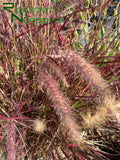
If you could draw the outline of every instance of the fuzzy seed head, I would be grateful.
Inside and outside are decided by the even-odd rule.
[[[43,133],[45,131],[46,127],[46,126],[43,120],[36,119],[34,122],[34,128],[36,132]]]

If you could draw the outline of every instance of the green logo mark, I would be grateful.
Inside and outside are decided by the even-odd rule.
[[[33,14],[33,12],[37,13],[44,12],[42,13],[47,13],[49,10],[49,13],[53,13],[55,12],[55,8],[54,7],[50,8],[47,8],[43,7],[45,8],[35,7],[36,8],[31,7],[27,9],[28,8],[23,8],[21,7],[15,8],[15,12],[18,13],[20,13],[21,17],[22,18],[20,18],[9,9],[13,9],[14,7],[14,3],[3,3],[3,5],[7,5],[8,6],[4,6],[3,9],[8,10],[6,11],[11,12],[11,23],[13,23],[13,17],[15,18],[22,23],[24,23],[22,22],[27,23],[31,22],[33,23],[35,22],[40,24],[44,24],[49,22],[53,22],[60,23],[61,21],[61,19],[49,18],[50,19],[46,18],[33,18],[29,17],[27,22],[25,22],[24,18],[23,17],[23,13],[27,13],[32,12]]]

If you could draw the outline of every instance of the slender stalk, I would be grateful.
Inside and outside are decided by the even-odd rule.
[[[15,160],[15,156],[16,158],[15,153],[15,125],[13,120],[11,120],[8,122],[7,131],[7,154],[8,160]]]

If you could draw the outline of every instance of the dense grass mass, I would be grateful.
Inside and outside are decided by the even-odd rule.
[[[100,160],[109,160],[120,159],[120,44],[120,2],[112,0],[75,0],[52,0],[36,1],[32,0],[28,1],[14,1],[14,7],[9,8],[10,12],[4,8],[6,4],[2,3],[13,3],[9,0],[0,2],[0,159],[9,160]]]

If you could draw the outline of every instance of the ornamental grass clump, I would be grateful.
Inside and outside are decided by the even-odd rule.
[[[13,17],[13,24],[11,21],[11,13],[4,9],[2,1],[0,3],[0,159],[19,160],[33,160],[37,159],[46,160],[57,160],[61,159],[70,160],[78,159],[95,160],[110,160],[119,159],[120,151],[120,128],[120,52],[119,41],[120,37],[119,24],[119,2],[110,0],[103,1],[85,0],[87,1],[59,0],[55,1],[51,0],[37,1],[30,0],[30,1],[14,1],[14,8],[9,8],[19,19],[22,14],[15,12],[15,8],[22,7],[24,22],[20,22],[16,17]],[[39,8],[43,8],[47,11],[39,13]],[[51,12],[45,8],[53,8],[55,12]],[[109,12],[112,4],[114,8],[110,14]],[[3,2],[4,3],[12,3],[10,0]],[[56,21],[48,21],[51,19]]]

